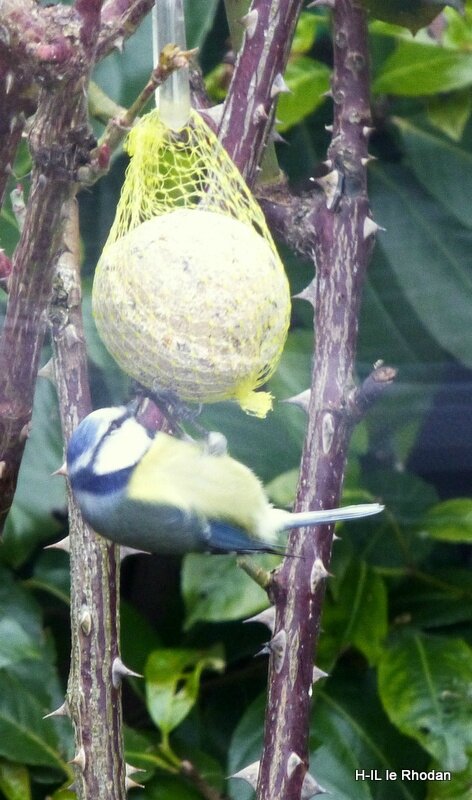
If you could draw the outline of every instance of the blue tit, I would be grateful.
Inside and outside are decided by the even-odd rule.
[[[159,554],[182,554],[190,552],[239,553],[259,552],[284,553],[284,548],[277,544],[277,533],[290,528],[362,517],[378,513],[383,507],[375,503],[321,511],[294,513],[272,507],[260,481],[250,469],[224,452],[212,452],[206,443],[179,439],[162,432],[152,435],[126,406],[96,410],[83,420],[72,435],[67,452],[67,471],[72,489],[83,516],[95,531],[116,543]]]

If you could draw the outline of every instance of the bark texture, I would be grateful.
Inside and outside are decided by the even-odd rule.
[[[348,400],[354,390],[353,376],[362,288],[374,238],[366,229],[366,219],[370,218],[366,187],[367,129],[370,123],[366,16],[353,0],[335,0],[333,14],[334,72],[332,90],[334,105],[333,135],[328,154],[329,175],[321,182],[322,196],[314,195],[303,219],[303,248],[314,256],[316,274],[303,296],[314,305],[316,330],[311,392],[308,410],[308,428],[303,452],[296,505],[297,510],[333,507],[339,503],[350,435],[356,419]],[[265,726],[265,745],[259,773],[258,800],[299,800],[303,784],[308,785],[308,737],[313,677],[313,658],[319,631],[324,588],[330,562],[333,527],[325,525],[291,533],[288,549],[303,557],[287,559],[275,577],[270,592],[276,607],[276,624],[273,642],[283,642],[283,657],[271,657],[268,703]],[[294,211],[293,203],[287,209]]]

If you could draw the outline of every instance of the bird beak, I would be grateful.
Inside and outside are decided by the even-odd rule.
[[[142,400],[142,396],[136,395],[126,406],[127,410],[129,414],[135,417],[137,416]]]
[[[51,472],[51,477],[60,475],[61,476],[67,477],[68,475],[67,465],[65,461],[59,468],[52,473]]]

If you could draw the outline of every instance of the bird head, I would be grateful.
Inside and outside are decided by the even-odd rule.
[[[83,419],[71,437],[67,451],[67,472],[74,492],[83,491],[95,494],[104,494],[121,489],[126,485],[131,472],[150,446],[152,439],[145,427],[138,422],[130,408],[123,406],[96,410]]]

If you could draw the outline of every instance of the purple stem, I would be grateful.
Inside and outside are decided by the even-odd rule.
[[[367,133],[365,129],[370,124],[367,31],[364,11],[352,0],[335,0],[333,18],[334,71],[332,88],[334,103],[333,135],[328,154],[331,164],[331,184],[322,203],[316,196],[303,222],[306,236],[304,247],[314,251],[316,275],[307,292],[316,309],[316,342],[307,434],[303,452],[296,506],[297,510],[333,507],[339,503],[350,435],[358,416],[359,402],[349,402],[353,387],[359,312],[363,285],[374,237],[363,228],[369,213],[366,183]],[[307,529],[304,536],[293,531],[287,549],[303,557],[287,559],[275,577],[270,595],[277,608],[275,634],[286,638],[285,656],[277,671],[271,658],[268,705],[266,714],[265,741],[259,776],[258,799],[299,800],[308,765],[308,741],[313,661],[319,630],[325,582],[321,565],[328,571],[331,553],[333,526],[325,525]]]
[[[276,77],[284,73],[298,16],[302,7],[302,0],[254,0],[251,6],[242,48],[239,52],[233,77],[225,104],[219,135],[221,140],[232,159],[249,184],[253,183],[265,144],[273,122],[274,100],[277,94]]]

